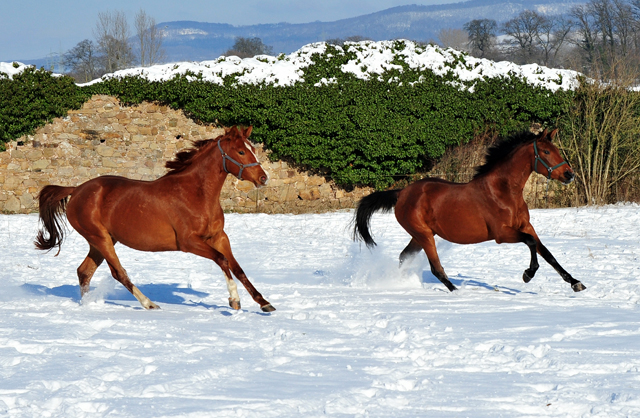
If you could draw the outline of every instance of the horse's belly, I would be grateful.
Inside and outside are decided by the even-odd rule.
[[[178,250],[176,235],[174,230],[169,223],[163,222],[152,222],[153,216],[143,217],[137,219],[131,218],[113,222],[111,226],[111,235],[119,242],[131,248],[141,251],[173,251]]]
[[[490,239],[490,234],[486,221],[480,216],[466,213],[465,216],[456,215],[454,210],[451,217],[436,220],[435,225],[433,228],[434,233],[448,241],[459,244],[473,244],[483,242]]]

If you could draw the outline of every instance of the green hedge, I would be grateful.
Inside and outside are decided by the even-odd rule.
[[[341,65],[355,56],[330,47],[325,53],[312,56],[314,63],[304,70],[304,81],[291,86],[251,85],[237,83],[235,76],[227,76],[222,86],[205,81],[198,74],[186,74],[165,82],[151,82],[138,77],[115,78],[89,86],[74,89],[70,84],[67,96],[82,100],[93,94],[106,94],[118,97],[123,102],[133,104],[144,101],[159,102],[184,111],[196,120],[228,126],[239,124],[255,126],[251,138],[272,151],[272,158],[286,160],[329,176],[342,186],[367,185],[383,188],[404,176],[411,175],[424,168],[429,160],[440,157],[447,147],[466,143],[477,133],[491,126],[501,134],[507,134],[526,126],[533,121],[552,126],[566,113],[574,93],[562,91],[556,93],[529,85],[516,77],[504,77],[473,83],[473,92],[454,86],[461,83],[451,75],[441,77],[428,70],[419,72],[398,60],[403,69],[386,71],[382,76],[364,80],[339,70]],[[47,121],[32,108],[29,120],[35,121],[39,116],[41,124]],[[60,102],[54,92],[48,90],[41,95]],[[332,79],[335,83],[315,85],[324,79]],[[14,129],[11,138],[22,132]]]
[[[12,79],[0,72],[0,150],[5,150],[5,142],[33,133],[35,129],[51,121],[56,117],[65,116],[70,109],[79,109],[88,98],[87,94],[76,86],[73,78],[66,76],[53,76],[42,68],[38,70],[33,67],[29,67],[20,73],[15,75]]]

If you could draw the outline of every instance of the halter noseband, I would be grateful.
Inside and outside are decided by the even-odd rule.
[[[533,168],[535,172],[537,164],[539,161],[548,171],[547,178],[550,179],[551,177],[552,172],[563,165],[568,164],[566,161],[562,161],[562,162],[552,167],[549,166],[540,156],[538,152],[537,145],[537,139],[533,141],[534,157],[534,163]]]
[[[218,147],[220,151],[223,158],[223,168],[226,173],[230,174],[226,166],[226,161],[228,160],[235,164],[239,167],[239,172],[237,176],[238,180],[242,180],[242,173],[245,168],[254,166],[259,165],[259,162],[252,163],[248,164],[242,164],[232,158],[226,153],[223,150],[220,144],[221,140],[218,140]]]

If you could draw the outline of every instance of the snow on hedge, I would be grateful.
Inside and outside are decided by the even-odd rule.
[[[18,74],[25,70],[29,66],[19,62],[14,62],[8,63],[4,62],[0,62],[0,78],[6,77],[11,78],[16,74]]]
[[[398,61],[404,61],[409,68],[421,71],[430,70],[443,77],[451,72],[459,82],[454,83],[461,88],[473,89],[473,82],[490,78],[514,76],[526,80],[529,84],[555,91],[559,89],[572,90],[578,87],[577,77],[578,73],[574,71],[549,68],[535,64],[521,66],[507,61],[497,62],[472,57],[464,53],[451,49],[444,49],[434,45],[422,46],[410,41],[365,41],[356,43],[348,42],[342,47],[337,46],[333,49],[329,49],[327,43],[315,43],[307,45],[289,55],[281,54],[276,57],[264,55],[242,59],[235,56],[219,58],[215,60],[198,62],[181,62],[121,70],[80,86],[101,82],[111,78],[120,78],[128,76],[139,76],[152,81],[167,81],[178,75],[186,75],[193,79],[200,77],[204,80],[221,85],[226,77],[235,75],[237,84],[264,84],[278,86],[288,86],[304,81],[305,69],[322,57],[329,59],[331,53],[352,54],[356,57],[341,66],[343,73],[351,73],[361,79],[381,78],[384,73],[390,70],[404,70]],[[1,63],[0,71],[12,73],[22,71],[24,64],[15,69],[12,64]],[[321,80],[317,85],[337,82],[334,78]]]

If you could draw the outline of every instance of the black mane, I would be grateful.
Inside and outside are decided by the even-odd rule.
[[[497,143],[488,149],[485,158],[485,162],[483,165],[476,167],[474,178],[480,176],[489,172],[499,163],[507,158],[518,148],[523,145],[531,143],[540,136],[528,131],[523,131],[501,140]]]

